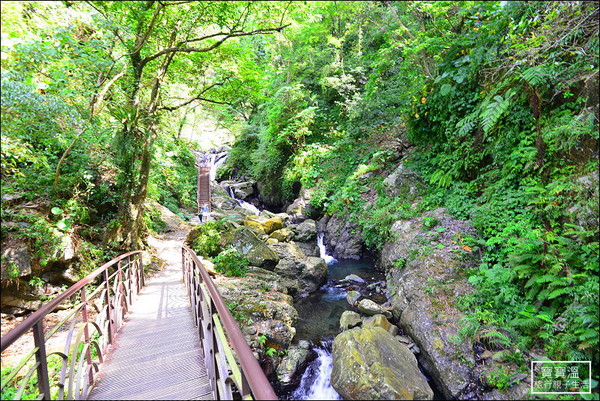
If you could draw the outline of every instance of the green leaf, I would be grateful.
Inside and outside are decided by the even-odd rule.
[[[68,231],[71,227],[71,220],[69,219],[63,219],[59,221],[58,221],[56,225],[57,227],[58,228],[63,231]]]
[[[58,207],[54,207],[51,209],[51,213],[55,215],[59,215],[63,213],[64,211],[64,210]]]

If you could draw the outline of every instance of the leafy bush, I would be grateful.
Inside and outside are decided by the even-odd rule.
[[[192,243],[192,248],[197,254],[209,257],[217,256],[222,251],[222,243],[220,230],[221,226],[217,221],[209,221],[194,228],[196,237]]]
[[[228,276],[238,277],[242,277],[246,276],[249,262],[241,253],[234,248],[230,247],[220,253],[211,260],[214,262],[215,270]]]

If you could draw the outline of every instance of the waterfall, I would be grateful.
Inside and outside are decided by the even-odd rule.
[[[317,237],[317,242],[319,249],[320,253],[320,257],[325,260],[328,265],[330,265],[338,261],[336,259],[332,256],[327,254],[326,248],[323,241],[324,241],[324,233],[319,233]]]
[[[227,159],[227,153],[221,153],[217,154],[213,154],[211,158],[210,167],[211,167],[210,174],[210,178],[212,182],[216,179],[216,175],[217,171],[221,165],[223,165]]]
[[[261,214],[261,212],[258,208],[251,204],[242,200],[236,198],[232,187],[231,186],[227,188],[229,189],[228,190],[231,198],[235,200],[241,207],[248,210],[252,212],[257,216]]]
[[[308,366],[301,379],[299,387],[293,392],[292,398],[298,400],[343,400],[331,385],[330,378],[333,365],[331,350],[332,340],[326,340],[322,347],[315,347],[314,349],[317,353],[318,357]]]

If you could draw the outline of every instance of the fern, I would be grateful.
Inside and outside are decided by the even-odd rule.
[[[495,349],[501,349],[510,347],[511,341],[509,337],[505,334],[499,331],[495,330],[484,330],[477,336],[479,341],[485,344],[488,348]]]
[[[538,66],[534,66],[529,68],[522,73],[523,79],[533,87],[537,86],[541,84],[545,81],[546,75],[544,71]]]
[[[488,134],[495,126],[496,124],[502,116],[508,109],[510,105],[510,100],[513,94],[507,94],[506,99],[499,95],[494,96],[493,100],[484,108],[480,115],[482,127],[484,134]]]
[[[463,137],[469,134],[475,127],[477,123],[478,117],[476,112],[468,115],[456,123],[456,127],[458,130],[458,136]]]

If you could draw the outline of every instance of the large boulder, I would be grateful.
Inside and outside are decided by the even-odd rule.
[[[302,249],[306,256],[320,256],[320,253],[319,248],[316,242],[317,241],[311,241],[309,242],[299,241],[296,240],[294,241],[297,246]]]
[[[229,194],[233,193],[234,197],[237,199],[244,200],[254,194],[254,188],[255,182],[252,181],[242,182],[222,181],[220,184]]]
[[[10,239],[2,243],[2,252],[1,275],[2,280],[12,279],[18,277],[27,276],[32,273],[31,260],[31,252],[27,244],[27,243],[11,238]]]
[[[251,265],[260,267],[273,268],[279,260],[279,256],[255,235],[251,230],[246,227],[240,227],[225,235],[226,244],[234,247],[248,259]]]
[[[226,303],[234,308],[233,314],[240,325],[248,343],[255,348],[259,348],[261,344],[257,336],[264,335],[271,347],[278,349],[288,348],[295,334],[294,326],[298,317],[297,312],[293,306],[293,298],[286,294],[288,283],[273,272],[259,268],[251,267],[246,277],[228,277],[220,275],[215,278],[215,283]]]
[[[477,236],[470,223],[451,218],[443,209],[427,212],[420,218],[397,221],[392,227],[391,237],[396,239],[384,244],[378,264],[387,271],[387,296],[391,303],[394,316],[406,333],[412,337],[420,349],[420,362],[430,374],[446,398],[454,399],[464,392],[475,376],[474,365],[473,345],[469,339],[458,342],[450,340],[457,337],[459,326],[459,321],[463,314],[456,306],[456,300],[473,290],[463,273],[466,268],[473,266],[477,258],[460,242],[461,238]]]
[[[300,279],[300,287],[301,291],[300,296],[304,296],[317,290],[326,283],[328,267],[325,261],[319,257],[308,257],[302,261],[303,266],[302,267]]]
[[[344,399],[362,399],[366,400],[393,399],[411,400],[416,399],[429,400],[433,399],[433,392],[427,383],[426,379],[420,371],[415,356],[405,345],[400,343],[387,331],[379,327],[371,328],[356,328],[342,332],[334,340],[332,355],[333,361],[333,368],[331,376],[331,384]]]
[[[351,222],[340,217],[327,215],[318,221],[318,231],[324,233],[324,243],[328,248],[329,253],[334,257],[340,259],[359,259],[363,254],[363,243],[360,229],[357,223]]]
[[[286,258],[282,258],[275,267],[275,272],[281,276],[289,279],[295,285],[288,290],[293,294],[302,297],[306,296],[315,291],[326,282],[327,270],[327,265],[324,260],[318,257],[306,257],[302,259]],[[269,246],[279,245],[281,244],[275,244]]]
[[[302,366],[306,365],[310,355],[310,345],[306,340],[302,340],[296,345],[292,345],[287,349],[287,353],[282,359],[276,369],[277,378],[282,385],[288,385],[292,383],[297,376],[299,371]]]
[[[312,240],[315,241],[317,236],[317,226],[315,221],[311,219],[307,219],[295,227],[295,233],[296,231],[295,240],[307,242]]]
[[[310,190],[302,189],[300,192],[300,196],[291,203],[286,209],[286,213],[291,216],[291,219],[296,222],[300,222],[310,218],[313,218],[317,213],[314,207],[311,206],[310,201],[312,195]]]

